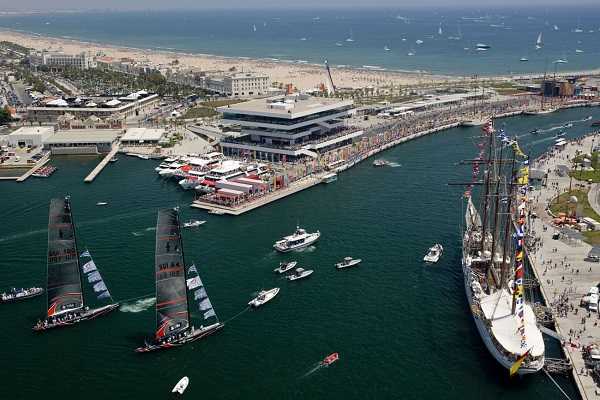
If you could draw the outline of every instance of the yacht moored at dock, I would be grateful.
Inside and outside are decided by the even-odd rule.
[[[337,181],[337,174],[334,172],[330,172],[323,176],[321,180],[324,183],[328,184]]]
[[[312,233],[308,233],[303,228],[297,227],[295,232],[291,235],[285,237],[281,240],[277,241],[273,246],[277,251],[284,252],[288,252],[294,250],[299,250],[307,247],[314,243],[319,239],[321,235],[319,231]]]

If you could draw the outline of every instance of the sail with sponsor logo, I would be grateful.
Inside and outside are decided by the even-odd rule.
[[[157,221],[155,251],[156,313],[156,327],[152,344],[147,342],[144,346],[137,348],[136,352],[147,352],[181,345],[209,335],[221,329],[224,325],[218,321],[204,325],[206,319],[217,317],[195,266],[186,267],[178,208],[159,210]],[[198,327],[194,326],[191,321],[192,313],[190,308],[195,302],[202,317],[202,324]],[[193,294],[193,303],[187,298]]]
[[[117,308],[119,304],[113,303],[107,288],[92,260],[82,266],[80,262],[80,256],[78,251],[70,197],[52,199],[49,208],[48,239],[47,268],[47,309],[44,321],[40,320],[33,329],[37,331],[41,331],[57,327],[67,326],[105,314]],[[110,297],[111,303],[102,307],[92,308],[86,304],[83,288],[82,267],[85,268],[83,274],[89,282],[94,284],[93,288],[96,293],[103,298]],[[81,255],[89,254],[88,250]]]

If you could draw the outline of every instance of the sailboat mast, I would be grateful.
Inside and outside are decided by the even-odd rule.
[[[83,281],[81,272],[81,268],[79,256],[79,252],[77,244],[77,237],[75,225],[72,212],[70,200],[70,196],[65,196],[65,203],[68,207],[69,217],[73,232],[73,238],[75,250],[75,254],[77,266],[78,275],[81,287],[83,289]],[[86,309],[85,308],[85,291],[81,289],[82,303],[82,308]]]
[[[492,235],[492,268],[494,268],[494,259],[496,247],[496,242],[498,226],[499,204],[499,193],[500,181],[499,177],[500,175],[498,170],[500,169],[499,164],[495,163],[494,166],[494,177],[496,181],[495,193],[494,210],[494,217]],[[502,163],[503,148],[501,146],[500,151],[499,159]],[[494,270],[493,276],[495,281],[497,279],[497,275]],[[496,287],[500,288],[499,282],[496,281]]]
[[[186,283],[185,289],[186,293],[186,298],[188,294],[187,280],[188,276],[187,271],[187,266],[185,262],[183,239],[181,233],[181,226],[180,222],[179,211],[175,212],[176,220],[179,239],[179,245],[181,252],[182,259],[183,261],[184,279]],[[186,301],[187,311],[188,317],[188,321],[191,321],[191,313],[189,303],[189,301]]]
[[[506,268],[506,255],[509,238],[510,231],[511,227],[511,215],[510,215],[512,204],[513,188],[513,184],[515,177],[514,169],[515,161],[515,157],[513,152],[513,156],[511,166],[511,172],[510,183],[508,193],[507,216],[504,228],[504,237],[502,257],[501,274],[501,285],[506,285],[506,277],[507,273]]]
[[[486,167],[484,185],[484,192],[482,212],[483,216],[482,225],[482,229],[481,248],[482,252],[485,251],[486,225],[487,225],[488,213],[489,203],[488,205],[489,187],[490,181],[489,177],[490,173],[490,162],[492,155],[493,136],[493,132],[489,132],[488,150],[488,154],[486,162]]]

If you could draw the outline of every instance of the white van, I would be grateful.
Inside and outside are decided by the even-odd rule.
[[[588,310],[594,312],[598,312],[598,304],[599,298],[598,294],[592,294],[589,296],[588,309]]]

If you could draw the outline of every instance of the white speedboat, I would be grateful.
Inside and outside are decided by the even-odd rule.
[[[306,278],[311,275],[314,271],[315,270],[306,270],[302,268],[297,268],[293,273],[287,276],[288,281],[293,281],[301,279]]]
[[[336,181],[337,179],[337,174],[334,172],[330,172],[322,177],[321,182],[324,183],[331,183]]]
[[[191,220],[184,222],[183,227],[188,228],[197,227],[205,223],[207,221],[195,220]]]
[[[387,166],[391,163],[389,161],[381,159],[378,159],[374,161],[373,164],[374,167],[382,167]]]
[[[97,202],[96,205],[99,206],[104,206],[108,205],[108,202]]]
[[[538,109],[528,110],[524,111],[523,114],[528,115],[543,115],[551,113],[556,111],[558,109],[556,108],[541,108],[543,109]]]
[[[257,297],[250,301],[248,304],[249,305],[256,308],[261,306],[273,299],[279,292],[281,288],[272,288],[274,289],[260,291]]]
[[[303,228],[297,227],[295,232],[291,235],[285,237],[281,240],[277,241],[273,246],[277,251],[284,252],[288,252],[293,250],[297,250],[305,248],[309,246],[320,238],[320,232],[308,233]]]
[[[176,393],[183,394],[189,384],[189,379],[186,375],[172,388],[172,393]]]
[[[430,263],[434,263],[438,262],[441,257],[443,253],[443,246],[440,244],[436,244],[430,248],[428,252],[424,257],[424,261]]]
[[[284,273],[294,268],[297,264],[297,262],[295,261],[291,261],[289,262],[282,262],[280,263],[278,268],[274,269],[274,272],[276,272],[280,274]]]
[[[336,269],[342,269],[347,268],[358,265],[362,262],[362,259],[354,259],[351,257],[346,257],[340,262],[335,264]]]

